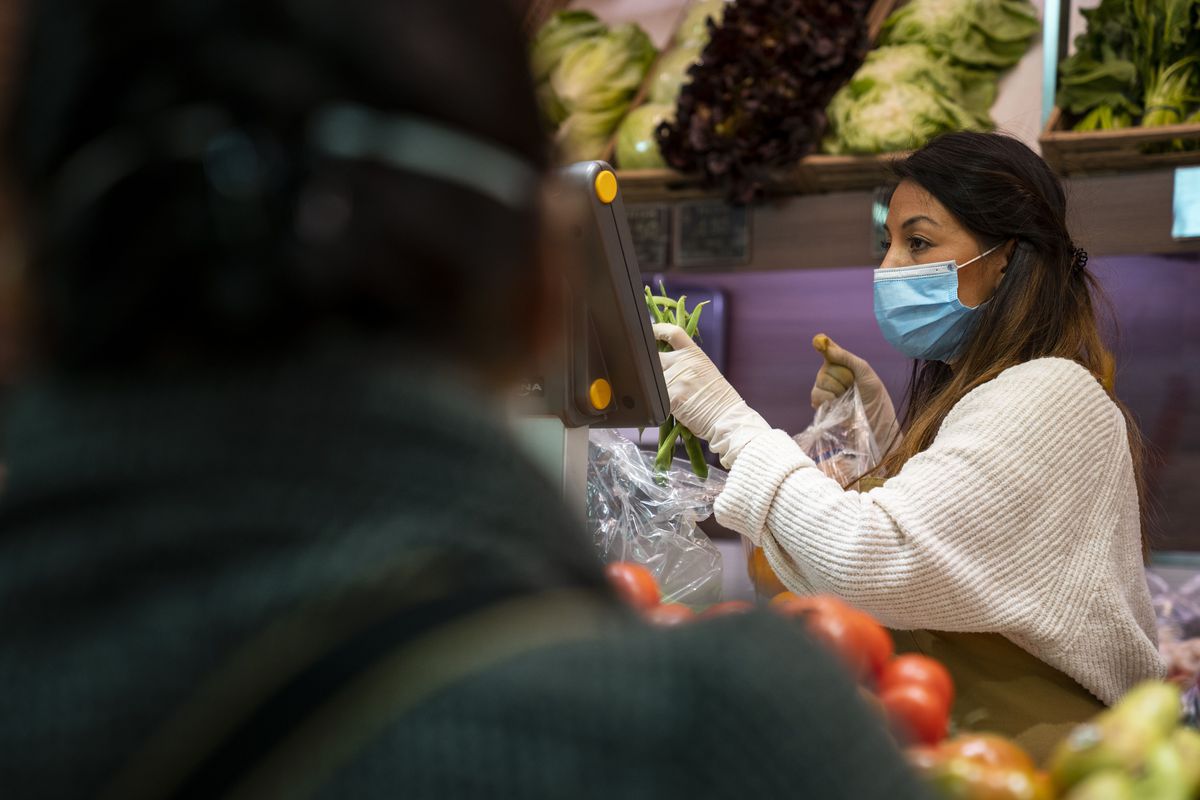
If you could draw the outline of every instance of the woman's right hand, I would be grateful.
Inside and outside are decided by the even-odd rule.
[[[879,449],[882,454],[899,441],[900,431],[893,403],[885,386],[868,362],[839,346],[825,334],[819,334],[813,338],[813,347],[824,356],[824,362],[817,374],[811,394],[811,401],[814,408],[839,397],[856,385]]]

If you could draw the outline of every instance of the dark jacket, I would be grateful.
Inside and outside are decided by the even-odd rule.
[[[0,782],[4,798],[93,797],[119,774],[191,788],[192,796],[220,796],[253,775],[302,729],[317,731],[290,768],[311,771],[303,786],[318,797],[625,797],[911,797],[917,793],[898,753],[834,664],[785,622],[757,613],[664,632],[641,625],[612,599],[586,536],[556,502],[555,493],[469,395],[430,370],[390,370],[344,352],[287,365],[155,379],[40,380],[15,398],[7,434],[10,478],[0,505]],[[488,610],[516,603],[544,609],[558,601],[585,620],[560,635],[506,649],[507,643],[541,631],[537,623],[487,622]],[[439,634],[482,616],[480,644],[429,659]]]

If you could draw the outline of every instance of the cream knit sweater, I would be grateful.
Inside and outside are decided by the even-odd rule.
[[[997,633],[1070,676],[1108,705],[1137,682],[1166,674],[1156,646],[1155,621],[1142,566],[1138,501],[1124,417],[1087,369],[1067,359],[1042,358],[1014,367],[966,395],[945,419],[934,442],[881,487],[866,493],[848,492],[822,474],[784,431],[760,432],[740,452],[716,505],[717,519],[762,546],[768,561],[786,586],[803,593],[827,592],[839,595],[894,628]]]

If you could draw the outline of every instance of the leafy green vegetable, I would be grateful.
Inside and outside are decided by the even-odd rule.
[[[603,34],[607,28],[592,13],[585,11],[563,11],[554,15],[538,32],[533,40],[530,59],[533,79],[535,83],[541,83],[547,80],[550,74],[560,61],[565,50],[572,45],[583,39]]]
[[[1116,110],[1110,105],[1098,105],[1090,111],[1074,126],[1074,130],[1083,132],[1088,131],[1096,131],[1111,130],[1130,127],[1133,123],[1133,118],[1128,112],[1121,110]]]
[[[688,72],[699,60],[702,48],[686,47],[677,47],[662,56],[654,67],[654,73],[649,84],[648,101],[654,103],[668,103],[673,105],[677,100],[682,86],[690,79]]]
[[[828,108],[830,131],[824,142],[825,151],[836,154],[866,154],[916,149],[943,132],[963,130],[985,130],[991,127],[989,120],[931,87],[910,83],[875,83],[866,91],[859,93],[847,86],[836,95]]]
[[[1074,130],[1106,130],[1130,125],[1139,117],[1138,124],[1148,127],[1175,124],[1184,120],[1193,104],[1200,101],[1200,0],[1101,0],[1099,7],[1083,11],[1088,28],[1075,39],[1075,53],[1060,64],[1060,86],[1057,101],[1061,109],[1078,118]],[[1176,142],[1165,146],[1181,148],[1186,143]],[[1164,145],[1153,145],[1150,150],[1162,149]]]
[[[885,21],[882,40],[884,44],[923,44],[963,65],[978,68],[1003,69],[1013,66],[1026,53],[1032,37],[1041,29],[1036,10],[1028,0],[913,0],[895,12]]]
[[[657,52],[643,30],[632,24],[616,26],[610,30],[588,12],[559,12],[541,29],[534,40],[531,59],[540,107],[547,124],[556,131],[555,138],[563,158],[569,161],[591,160],[602,156],[615,129],[624,116]]]
[[[614,131],[626,112],[628,104],[624,103],[598,111],[577,111],[569,115],[559,128],[555,140],[562,156],[567,163],[597,159],[602,156]]]
[[[666,164],[660,153],[656,136],[656,130],[661,123],[673,117],[674,105],[649,103],[635,109],[627,115],[618,128],[616,144],[617,166],[623,169],[642,169],[665,168]]]
[[[993,126],[988,112],[997,94],[995,74],[955,67],[925,46],[916,44],[884,47],[872,52],[850,82],[838,92],[828,108],[829,130],[824,142],[825,151],[838,154],[863,154],[913,149],[921,146],[940,133],[957,130],[986,130]]]
[[[573,114],[578,111],[605,111],[632,99],[656,54],[653,44],[643,30],[632,23],[615,27],[605,35],[590,37],[571,45],[564,51],[561,61],[553,71],[550,80],[556,94],[566,109]]]
[[[1200,58],[1200,35],[1193,15],[1200,12],[1200,0],[1128,0],[1130,14],[1134,22],[1135,32],[1132,38],[1132,58],[1143,84],[1145,113],[1140,125],[1147,127],[1177,124],[1185,118],[1186,110],[1200,93],[1200,70],[1196,67]]]
[[[677,32],[675,40],[678,46],[702,46],[709,41],[708,19],[712,18],[714,25],[720,25],[723,19],[727,0],[696,0],[688,8]]]

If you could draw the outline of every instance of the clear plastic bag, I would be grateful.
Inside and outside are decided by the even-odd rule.
[[[1200,650],[1200,574],[1174,586],[1152,570],[1147,570],[1147,581],[1157,620],[1159,647],[1168,667],[1168,679],[1192,691],[1193,712],[1200,712]]]
[[[856,386],[851,388],[838,398],[821,405],[817,410],[812,424],[804,431],[792,437],[825,474],[846,486],[859,479],[877,465],[881,455]]]
[[[595,429],[589,432],[589,455],[587,489],[587,521],[596,546],[603,562],[628,561],[643,565],[653,573],[661,589],[664,603],[682,603],[700,608],[721,600],[722,562],[720,551],[696,525],[712,514],[714,501],[725,486],[726,473],[713,468],[705,481],[693,474],[687,461],[676,460],[665,477],[655,474],[652,454],[642,452],[634,443],[612,429]]]
[[[812,425],[792,438],[825,474],[847,487],[856,482],[877,465],[881,455],[860,397],[855,386],[837,398],[821,405],[817,410]],[[758,594],[763,597],[770,597],[786,589],[767,563],[763,550],[744,538],[748,575]]]

